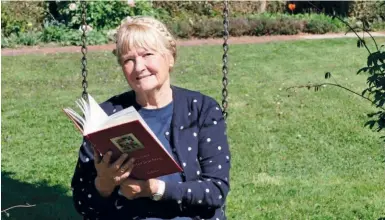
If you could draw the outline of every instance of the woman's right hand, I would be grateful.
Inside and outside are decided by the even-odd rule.
[[[134,166],[134,158],[129,159],[131,160],[126,161],[127,157],[127,153],[122,155],[114,162],[110,164],[110,160],[112,155],[111,151],[107,152],[102,158],[96,150],[94,150],[94,164],[97,172],[97,176],[95,180],[95,184],[96,188],[103,197],[109,197],[114,190],[116,186],[120,185],[124,180],[128,178]]]

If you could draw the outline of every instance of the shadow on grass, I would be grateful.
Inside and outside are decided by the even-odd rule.
[[[385,217],[381,217],[379,218],[377,219],[379,220],[385,220]]]
[[[7,172],[1,172],[1,210],[4,210],[10,207],[18,205],[24,205],[28,204],[37,206],[25,208],[16,208],[8,210],[9,216],[2,212],[0,217],[3,219],[16,219],[20,220],[29,219],[36,219],[43,220],[47,219],[51,220],[59,219],[57,220],[66,219],[81,219],[79,215],[76,213],[72,203],[72,198],[66,195],[66,189],[61,186],[50,186],[45,182],[34,184],[24,183],[11,178],[13,173]]]

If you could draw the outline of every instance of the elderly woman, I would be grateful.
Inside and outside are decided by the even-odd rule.
[[[147,180],[137,180],[130,177],[130,172],[133,168],[133,159],[123,155],[115,161],[110,161],[111,154],[100,155],[94,152],[92,145],[85,140],[80,149],[78,161],[72,181],[73,199],[76,210],[86,219],[106,219],[110,220],[125,219],[211,219],[218,220],[226,219],[225,210],[226,199],[229,189],[230,153],[226,133],[226,126],[220,106],[214,99],[200,93],[177,87],[170,84],[170,72],[176,61],[176,42],[163,23],[150,17],[136,17],[123,23],[117,33],[116,55],[128,83],[132,90],[113,97],[100,105],[107,114],[112,114],[130,106],[134,106],[162,143],[183,169],[182,172]]]

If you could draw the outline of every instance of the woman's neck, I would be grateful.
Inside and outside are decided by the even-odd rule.
[[[145,92],[136,92],[136,102],[141,106],[144,108],[150,109],[154,109],[161,108],[167,105],[172,102],[173,99],[172,94],[172,90],[170,86],[162,86],[162,87],[153,91]]]

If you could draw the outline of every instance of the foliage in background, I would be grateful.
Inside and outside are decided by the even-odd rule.
[[[349,13],[349,17],[357,18],[359,20],[365,20],[371,23],[372,22],[385,22],[385,3],[383,0],[381,1],[355,1],[355,4],[351,4],[350,6]]]
[[[346,28],[342,22],[338,20],[333,20],[332,17],[322,14],[299,14],[295,15],[283,14],[262,13],[264,14],[251,15],[244,17],[235,17],[230,19],[230,36],[254,36],[277,35],[292,35],[300,33],[322,34],[330,32],[345,32]],[[35,45],[45,43],[56,43],[60,45],[80,45],[80,41],[81,31],[77,29],[72,29],[61,23],[53,21],[45,23],[42,31],[31,33],[12,34],[2,40],[2,48],[13,47],[20,45]],[[223,22],[222,18],[202,16],[187,18],[176,18],[164,20],[172,33],[178,38],[210,38],[221,37],[223,32]],[[111,42],[113,42],[113,31],[94,29],[87,33],[89,45],[101,44]],[[385,28],[385,24],[374,24],[374,30]]]
[[[113,41],[113,31],[126,16],[141,15],[151,15],[165,22],[173,34],[178,38],[204,38],[221,37],[223,30],[222,17],[223,3],[219,1],[206,1],[202,2],[190,1],[137,1],[134,5],[130,5],[125,1],[116,0],[107,2],[99,1],[87,2],[87,23],[93,29],[88,34],[88,45],[107,43]],[[330,32],[345,32],[346,28],[341,21],[332,19],[327,13],[348,13],[351,9],[355,4],[357,9],[361,3],[347,2],[299,2],[294,14],[287,14],[286,1],[236,2],[230,1],[230,36],[236,36],[291,35],[301,33],[322,34]],[[81,33],[79,29],[81,21],[81,14],[80,1],[71,1],[21,2],[5,2],[2,6],[2,26],[2,48],[15,47],[22,45],[36,45],[48,43],[53,43],[61,45],[79,45]],[[385,24],[379,14],[384,11],[385,6],[376,2],[362,4],[366,6],[372,5],[372,13],[368,10],[364,13],[367,18],[369,14],[377,19],[367,19],[373,31],[385,29]],[[352,13],[352,17],[344,19],[355,26],[357,22],[356,13]],[[322,11],[311,12],[317,5],[323,7]],[[29,21],[30,17],[34,17],[35,21]]]
[[[1,30],[2,36],[8,37],[12,34],[17,34],[34,30],[41,30],[41,25],[43,22],[45,16],[44,9],[44,2],[24,1],[1,1]]]
[[[128,16],[141,15],[151,15],[157,18],[162,18],[168,16],[163,9],[158,9],[151,6],[150,2],[146,1],[140,1],[136,2],[134,7],[128,4],[127,1],[118,1],[116,0],[107,2],[103,1],[92,1],[87,3],[87,24],[91,26],[93,29],[100,30],[104,30],[113,29],[120,25],[121,21]],[[48,3],[47,1],[49,12],[53,15],[52,18],[69,28],[78,29],[81,24],[81,9],[79,1],[53,1]]]

